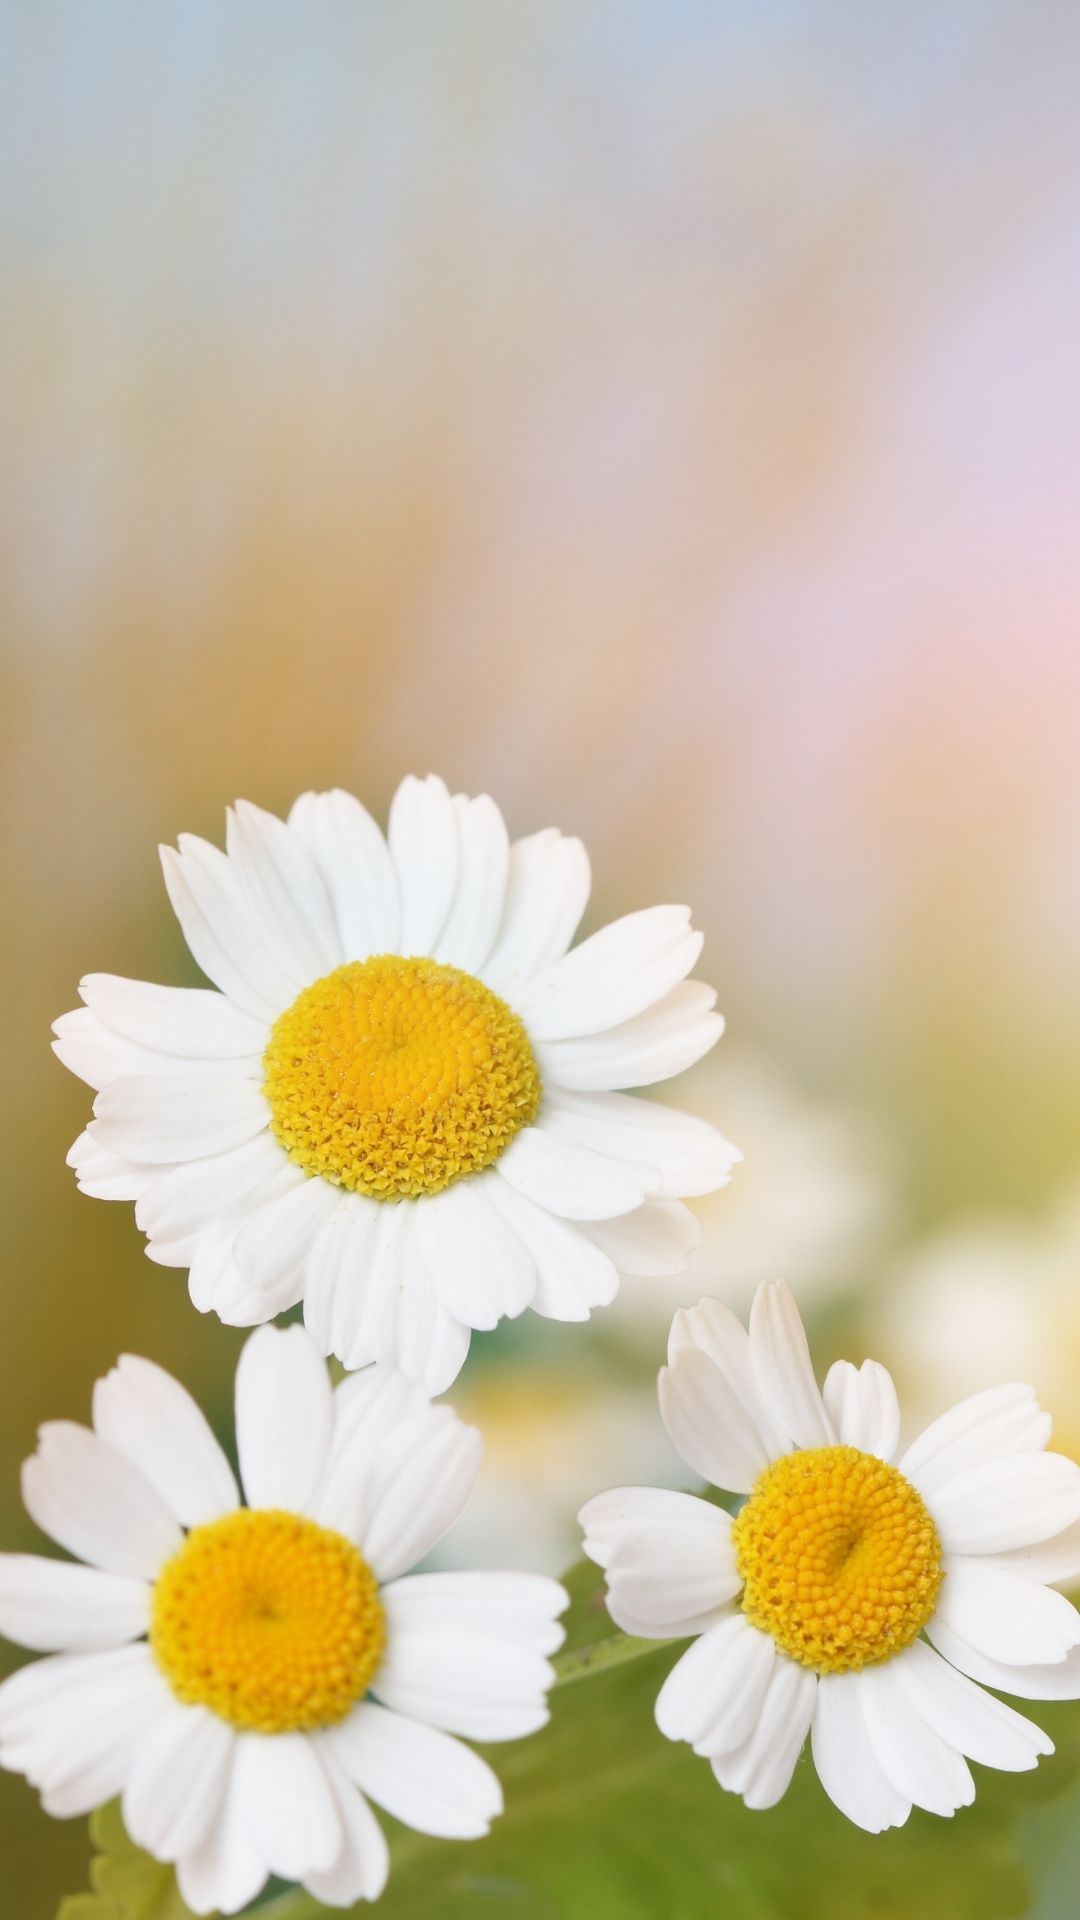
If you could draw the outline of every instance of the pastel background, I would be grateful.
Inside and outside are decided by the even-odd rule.
[[[661,899],[692,902],[730,1030],[714,1058],[666,1094],[716,1118],[747,1150],[736,1186],[700,1207],[707,1242],[688,1281],[628,1298],[591,1329],[514,1327],[480,1343],[453,1397],[485,1425],[490,1464],[460,1552],[555,1567],[572,1555],[576,1501],[612,1480],[673,1474],[650,1389],[672,1306],[709,1289],[741,1305],[756,1279],[782,1273],[800,1288],[823,1361],[842,1346],[893,1360],[919,1413],[1017,1368],[1043,1389],[1065,1444],[1080,1445],[1080,549],[1078,9],[1066,0],[716,4],[716,0],[395,0],[395,4],[8,0],[0,9],[0,343],[5,1117],[0,1509],[6,1546],[38,1545],[18,1503],[17,1470],[43,1417],[86,1417],[92,1380],[126,1347],[175,1367],[224,1426],[238,1336],[194,1314],[179,1275],[148,1264],[129,1208],[81,1199],[63,1159],[92,1098],[48,1053],[49,1027],[88,970],[194,980],[161,887],[154,845],[186,829],[220,838],[225,804],[239,793],[282,811],[305,786],[349,785],[378,813],[406,770],[495,794],[516,833],[553,823],[586,838],[597,877],[589,924]],[[0,1779],[0,1849],[21,1920],[85,1883],[85,1827],[45,1823],[23,1782]]]

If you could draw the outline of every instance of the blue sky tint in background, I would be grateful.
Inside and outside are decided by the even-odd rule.
[[[819,5],[425,5],[6,5],[0,59],[3,483],[0,497],[8,1080],[6,1387],[0,1399],[0,1502],[12,1547],[35,1544],[16,1506],[16,1470],[42,1417],[86,1414],[91,1383],[124,1344],[176,1367],[221,1413],[237,1341],[187,1306],[182,1277],[149,1267],[128,1210],[80,1200],[62,1160],[90,1098],[47,1054],[48,1027],[89,969],[192,980],[160,886],[154,844],[187,829],[217,837],[236,793],[283,810],[302,787],[345,783],[381,812],[402,772],[438,768],[454,786],[493,791],[517,833],[552,822],[586,837],[597,877],[591,923],[664,897],[692,901],[733,1036],[687,1094],[738,1136],[738,1075],[725,1087],[723,1049],[753,1043],[797,1101],[850,1111],[890,1143],[892,1239],[910,1243],[981,1211],[1042,1218],[1080,1168],[1080,549],[1074,536],[1080,445],[1076,7],[1060,4]],[[28,1788],[1,1782],[2,1833],[34,1914],[82,1875],[82,1825],[42,1833]],[[462,1385],[494,1406],[503,1368],[534,1366],[537,1441],[572,1352],[588,1399],[612,1361],[573,1336],[534,1353],[498,1340]],[[765,1125],[750,1240],[797,1202],[766,1160]],[[837,1260],[852,1300],[894,1270],[864,1240]],[[690,1293],[725,1280],[710,1240]],[[628,1358],[621,1394],[659,1359]]]

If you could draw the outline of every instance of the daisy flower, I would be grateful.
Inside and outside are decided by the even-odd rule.
[[[660,1384],[660,1408],[671,1439],[692,1470],[745,1499],[734,1516],[698,1497],[651,1488],[625,1488],[593,1498],[581,1511],[587,1553],[607,1571],[609,1612],[625,1632],[657,1638],[695,1637],[658,1694],[656,1717],[661,1732],[709,1759],[718,1782],[758,1809],[782,1798],[807,1735],[824,1789],[849,1820],[872,1832],[903,1824],[913,1805],[946,1816],[975,1797],[968,1759],[1006,1771],[1030,1769],[1053,1745],[1040,1729],[984,1689],[1039,1699],[1080,1697],[1080,1614],[1053,1585],[1080,1572],[1080,1466],[1046,1449],[1051,1424],[1026,1385],[1004,1385],[961,1402],[900,1451],[900,1415],[892,1379],[878,1363],[835,1363],[819,1392],[795,1300],[783,1284],[765,1284],[754,1298],[748,1333],[730,1311],[710,1298],[676,1314]]]
[[[529,1307],[552,1319],[581,1320],[614,1297],[620,1276],[680,1272],[701,1236],[681,1199],[725,1185],[739,1153],[709,1124],[617,1090],[659,1082],[701,1058],[723,1031],[710,988],[686,978],[702,949],[686,908],[666,905],[627,915],[568,951],[590,891],[589,863],[581,842],[549,829],[513,843],[491,798],[452,796],[435,776],[405,779],[392,802],[387,838],[356,799],[341,791],[300,796],[286,823],[244,801],[229,814],[226,853],[190,835],[162,851],[166,886],[192,954],[219,991],[177,989],[92,973],[79,986],[85,1005],[56,1022],[56,1052],[97,1091],[93,1119],[68,1156],[85,1193],[133,1201],[153,1260],[189,1269],[192,1301],[231,1324],[254,1325],[299,1302],[316,1344],[351,1369],[384,1358],[440,1392],[460,1371],[471,1335]]]
[[[0,1555],[0,1630],[22,1645],[51,1654],[0,1685],[0,1764],[28,1777],[54,1816],[80,1815],[118,1794],[132,1839],[176,1870],[181,1894],[193,1911],[234,1913],[254,1899],[270,1874],[300,1883],[330,1907],[378,1897],[387,1877],[387,1845],[366,1796],[418,1831],[450,1838],[482,1836],[503,1804],[492,1769],[454,1734],[490,1741],[517,1738],[543,1725],[566,1594],[553,1580],[525,1573],[407,1573],[460,1514],[479,1468],[481,1437],[396,1371],[375,1367],[331,1390],[324,1362],[303,1328],[264,1328],[246,1342],[236,1376],[236,1443],[247,1504],[203,1415],[175,1379],[147,1360],[126,1356],[93,1390],[93,1431],[66,1421],[46,1425],[22,1475],[25,1504],[38,1526],[85,1565],[21,1555]]]

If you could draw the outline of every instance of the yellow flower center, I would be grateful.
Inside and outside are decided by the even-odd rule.
[[[915,1488],[890,1464],[846,1445],[794,1452],[776,1461],[760,1476],[732,1526],[738,1568],[746,1584],[740,1601],[746,1617],[793,1659],[820,1673],[843,1672],[886,1660],[909,1645],[932,1617],[942,1576],[940,1545],[932,1518]]]
[[[384,1618],[375,1577],[355,1547],[345,1538],[293,1513],[242,1509],[193,1530],[160,1573],[153,1591],[149,1645],[178,1699],[207,1707],[238,1729],[277,1733],[326,1727],[343,1719],[366,1691],[381,1659],[385,1639]]]
[[[542,1086],[527,1034],[517,1015],[480,981],[455,968],[427,959],[383,955],[345,964],[303,991],[276,1021],[264,1057],[264,1091],[272,1109],[271,1129],[294,1163],[349,1190],[384,1200],[433,1194],[491,1165],[538,1110]]]

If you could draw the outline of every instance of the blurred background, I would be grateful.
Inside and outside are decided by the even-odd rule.
[[[1080,1446],[1080,445],[1077,76],[1080,11],[1066,0],[716,5],[710,0],[430,0],[78,5],[8,0],[0,9],[0,308],[3,972],[7,1059],[0,1508],[5,1546],[38,1546],[18,1501],[18,1468],[43,1417],[87,1417],[91,1382],[127,1347],[180,1372],[224,1429],[239,1337],[194,1314],[181,1275],[148,1264],[129,1208],[80,1198],[63,1160],[92,1098],[48,1054],[49,1027],[87,970],[193,981],[161,884],[154,844],[188,829],[220,840],[225,803],[242,794],[283,812],[301,788],[345,784],[381,814],[402,773],[438,769],[453,787],[494,793],[517,834],[552,823],[586,838],[597,882],[588,925],[661,899],[692,903],[730,1031],[711,1059],[664,1094],[716,1119],[748,1155],[731,1189],[699,1207],[707,1241],[688,1279],[626,1297],[586,1331],[529,1321],[477,1342],[454,1401],[485,1426],[488,1466],[454,1553],[556,1568],[573,1556],[578,1499],[613,1480],[682,1477],[659,1428],[653,1386],[672,1307],[709,1290],[741,1307],[757,1279],[784,1274],[805,1300],[818,1357],[875,1352],[899,1371],[914,1420],[1002,1372],[1031,1376],[1056,1414],[1061,1445]],[[24,1782],[0,1779],[0,1848],[26,1920],[86,1882],[85,1826],[46,1823]]]

